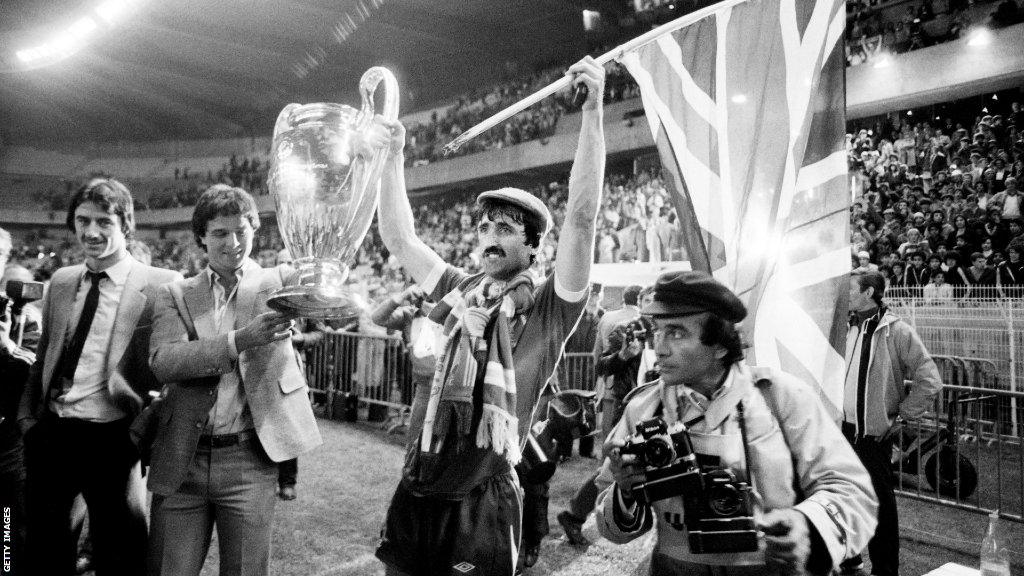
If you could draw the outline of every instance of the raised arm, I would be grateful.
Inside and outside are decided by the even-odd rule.
[[[404,176],[404,161],[405,129],[400,122],[386,120],[379,116],[375,120],[389,132],[388,147],[388,156],[384,169],[381,182],[381,192],[378,210],[378,220],[379,232],[388,250],[395,255],[399,262],[418,283],[422,283],[436,266],[445,262],[416,235],[412,210],[408,199]]]
[[[591,264],[593,257],[596,222],[604,176],[605,158],[605,144],[603,126],[603,99],[605,70],[589,56],[570,68],[569,73],[576,75],[574,84],[585,84],[589,91],[588,98],[583,105],[581,129],[576,153],[569,180],[569,195],[564,218],[560,232],[555,265],[556,277],[562,288],[570,292],[580,292],[588,287]]]

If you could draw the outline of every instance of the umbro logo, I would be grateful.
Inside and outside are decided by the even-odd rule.
[[[474,565],[467,562],[462,562],[458,564],[453,566],[453,569],[460,573],[464,574],[468,574],[475,569]]]

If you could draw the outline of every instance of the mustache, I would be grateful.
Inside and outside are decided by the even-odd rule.
[[[506,255],[505,251],[501,248],[497,246],[492,246],[485,249],[483,253],[485,257],[489,255],[494,254],[498,256],[502,256],[502,257]]]

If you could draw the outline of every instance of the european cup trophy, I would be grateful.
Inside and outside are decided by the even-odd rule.
[[[385,89],[382,115],[389,120],[397,120],[399,99],[396,78],[384,67],[372,67],[360,79],[361,110],[334,103],[289,104],[279,113],[273,136],[268,183],[276,207],[278,227],[285,246],[291,252],[299,283],[279,289],[267,302],[272,308],[310,318],[339,319],[357,317],[367,305],[344,285],[349,273],[349,264],[358,250],[373,218],[379,196],[381,175],[387,152],[385,148],[371,148],[365,141],[374,119],[374,93],[382,81]]]

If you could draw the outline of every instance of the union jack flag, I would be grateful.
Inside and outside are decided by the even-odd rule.
[[[752,347],[751,364],[780,368],[818,386],[833,410],[841,410],[844,367],[845,329],[850,259],[846,152],[844,148],[845,97],[843,39],[846,3],[842,0],[728,0],[712,8],[710,14],[687,26],[673,30],[620,57],[641,88],[642,100],[681,223],[692,268],[709,271],[743,298],[750,313],[743,329]]]

